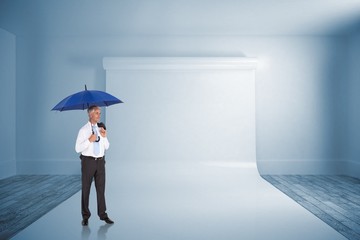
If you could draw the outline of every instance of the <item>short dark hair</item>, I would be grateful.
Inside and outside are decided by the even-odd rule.
[[[87,110],[88,113],[92,112],[94,110],[100,108],[96,105],[91,105]]]

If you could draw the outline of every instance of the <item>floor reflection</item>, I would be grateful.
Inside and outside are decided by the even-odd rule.
[[[112,224],[105,224],[101,226],[100,226],[97,232],[97,239],[102,240],[103,240],[107,239],[107,235],[108,229],[112,226],[114,225]]]
[[[88,240],[90,236],[91,232],[90,228],[87,226],[83,226],[82,228],[81,237],[82,235],[82,240]]]
[[[114,224],[104,224],[98,228],[97,234],[97,238],[95,238],[101,240],[105,240],[107,239],[107,235],[108,229]],[[83,226],[82,228],[81,237],[82,235],[82,240],[85,240],[94,239],[94,236],[91,235],[91,230],[89,226]]]

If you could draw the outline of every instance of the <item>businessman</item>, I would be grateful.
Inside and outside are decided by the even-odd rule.
[[[101,114],[101,109],[97,106],[90,106],[87,111],[89,119],[89,121],[79,130],[76,142],[75,149],[77,153],[81,153],[80,157],[81,161],[82,185],[82,196],[81,200],[82,218],[82,226],[88,226],[88,220],[91,215],[89,208],[89,198],[92,181],[94,178],[97,196],[97,209],[99,218],[108,224],[112,224],[114,223],[108,216],[106,212],[105,191],[105,152],[109,147],[109,142],[107,138],[107,132],[104,126],[97,127],[100,120]]]

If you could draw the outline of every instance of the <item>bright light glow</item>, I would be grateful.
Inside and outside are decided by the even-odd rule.
[[[203,165],[216,167],[233,168],[241,168],[246,169],[257,168],[257,166],[255,162],[239,162],[235,161],[231,162],[217,161],[211,161],[207,162],[202,162]]]

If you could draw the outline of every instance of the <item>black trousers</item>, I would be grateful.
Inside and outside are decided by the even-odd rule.
[[[82,213],[83,219],[89,219],[91,215],[89,208],[89,198],[91,186],[93,179],[95,180],[95,185],[97,196],[97,207],[98,215],[100,219],[104,219],[108,217],[106,212],[105,191],[105,156],[101,159],[95,160],[94,158],[81,155],[80,157],[81,161],[82,183],[82,196],[81,203]]]

